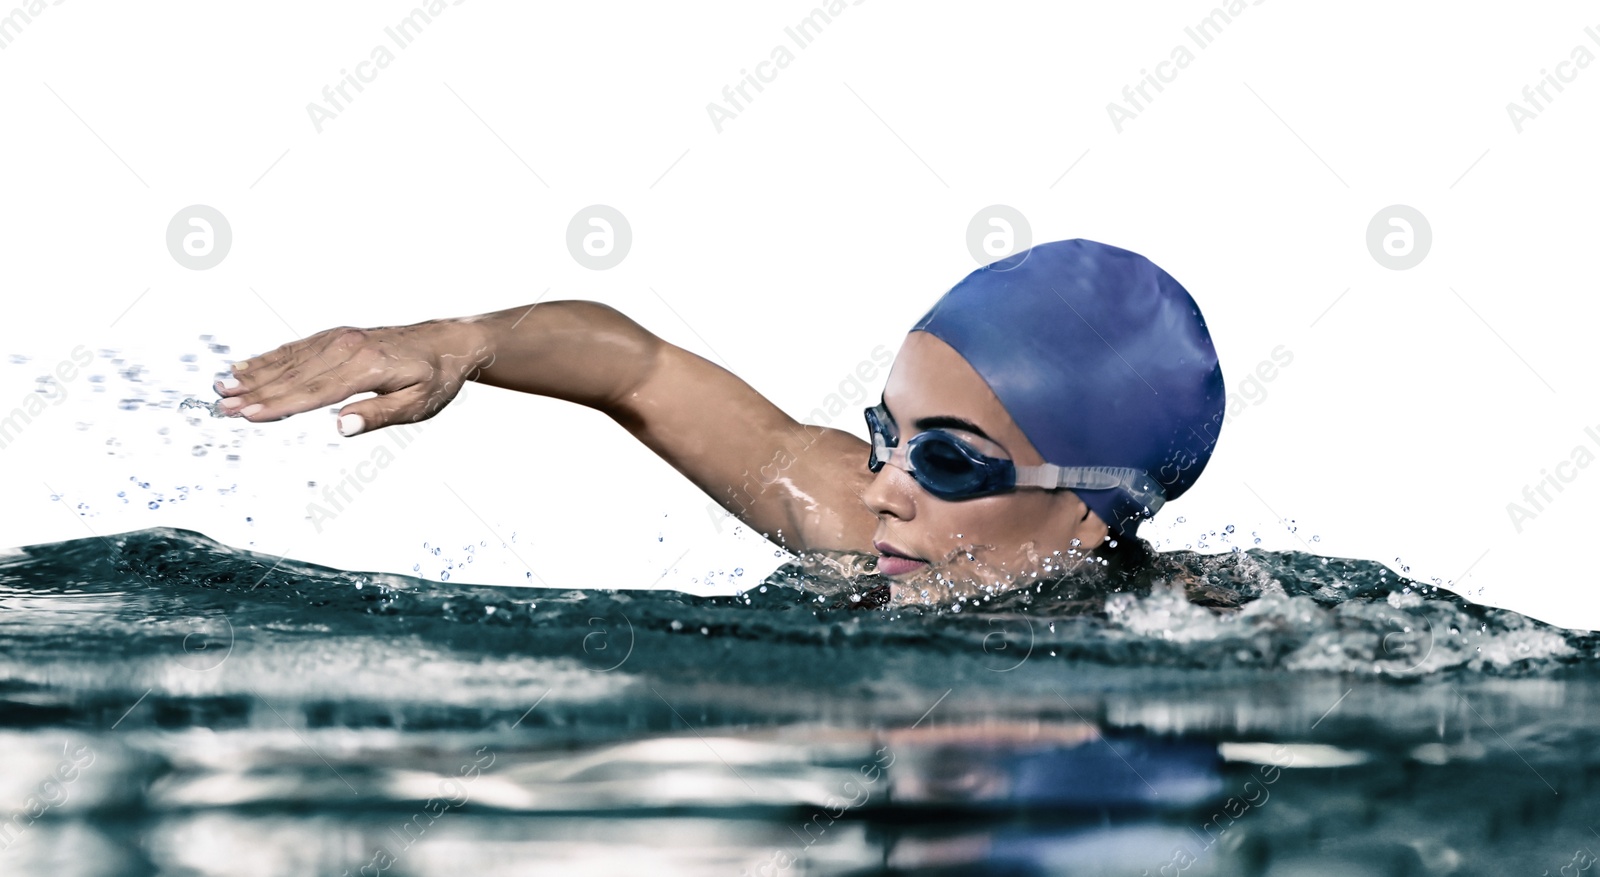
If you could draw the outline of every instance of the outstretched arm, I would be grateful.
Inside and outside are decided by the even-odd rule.
[[[844,431],[799,424],[733,373],[661,339],[611,307],[590,301],[555,301],[478,316],[364,330],[345,327],[331,329],[234,365],[237,386],[219,389],[231,410],[258,423],[341,402],[362,391],[380,394],[340,408],[341,428],[347,435],[430,418],[453,399],[465,380],[571,401],[607,414],[747,525],[791,550],[824,549],[870,551],[875,520],[859,498],[871,478],[865,464],[867,445]]]

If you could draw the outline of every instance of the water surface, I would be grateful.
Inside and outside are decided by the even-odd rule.
[[[155,529],[19,549],[0,559],[0,817],[0,868],[7,874],[507,874],[536,873],[1441,874],[1574,873],[1600,843],[1598,641],[1402,579],[1380,564],[1287,552],[1168,556],[1193,599],[1239,608],[1211,609],[1166,586],[1112,595],[1098,608],[1046,587],[935,610],[885,606],[872,578],[852,585],[814,581],[788,566],[740,597],[698,598],[669,592],[490,588],[338,570],[233,549],[186,530]]]

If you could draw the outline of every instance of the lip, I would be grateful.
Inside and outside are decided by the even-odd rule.
[[[913,557],[885,542],[875,541],[874,546],[881,554],[877,566],[878,572],[883,575],[892,577],[916,570],[926,566],[927,562],[918,558]]]

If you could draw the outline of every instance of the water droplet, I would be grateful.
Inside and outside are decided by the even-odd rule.
[[[155,510],[159,508],[159,503],[155,501],[150,501],[148,504],[148,509]]]
[[[193,447],[191,452],[193,456],[199,457],[207,455],[207,451],[203,445],[197,445]]]

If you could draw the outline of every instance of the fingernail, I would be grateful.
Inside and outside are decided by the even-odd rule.
[[[219,386],[224,390],[229,390],[237,388],[241,383],[236,378],[230,377],[224,377],[218,380]]]
[[[355,435],[361,432],[364,428],[364,419],[358,414],[351,413],[340,416],[338,420],[338,428],[341,434],[347,437]]]
[[[231,367],[234,373],[241,372],[247,369],[248,365],[248,361],[241,361],[234,363]]]
[[[241,416],[246,417],[252,416],[264,408],[263,403],[255,403],[244,408],[239,412]]]
[[[239,407],[242,403],[242,399],[238,397],[225,398],[219,403],[221,407],[229,410]]]

